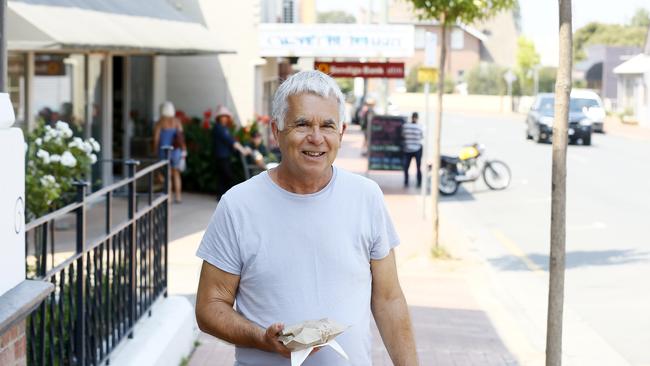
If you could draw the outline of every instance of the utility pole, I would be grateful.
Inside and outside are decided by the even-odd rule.
[[[6,28],[6,18],[7,0],[0,0],[0,92],[7,92],[7,51]]]

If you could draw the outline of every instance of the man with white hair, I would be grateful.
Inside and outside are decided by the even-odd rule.
[[[196,315],[201,330],[236,345],[236,365],[289,365],[290,350],[277,339],[284,326],[315,319],[328,318],[349,327],[336,339],[351,359],[347,362],[327,346],[308,357],[303,366],[371,365],[371,311],[394,365],[418,365],[408,307],[398,282],[393,248],[400,242],[385,206],[381,190],[375,182],[333,166],[346,127],[343,95],[333,79],[318,71],[304,71],[293,75],[280,86],[274,97],[272,131],[282,151],[282,161],[278,166],[232,188],[221,199],[196,254],[204,260],[197,294]]]

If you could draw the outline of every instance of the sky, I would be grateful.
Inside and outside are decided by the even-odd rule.
[[[537,50],[541,56],[542,65],[558,65],[558,0],[519,0],[521,9],[523,35],[533,40]],[[573,26],[574,31],[590,22],[595,21],[606,23],[627,23],[637,9],[643,7],[650,10],[650,0],[618,0],[614,1],[584,0],[572,0]],[[359,8],[368,6],[369,2],[373,2],[373,7],[377,8],[382,1],[376,0],[316,0],[317,11],[340,10],[355,14]],[[405,0],[392,0],[396,2]]]

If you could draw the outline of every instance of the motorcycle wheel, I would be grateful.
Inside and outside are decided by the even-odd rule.
[[[439,171],[439,183],[438,188],[440,193],[445,196],[454,195],[457,191],[460,184],[454,179],[454,175],[447,169],[441,168]]]
[[[493,160],[486,162],[482,175],[485,182],[488,187],[493,190],[501,190],[506,188],[509,186],[511,179],[511,173],[509,168],[504,162],[497,160]]]

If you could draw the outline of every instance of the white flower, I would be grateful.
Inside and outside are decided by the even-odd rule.
[[[41,185],[47,187],[52,186],[56,186],[57,184],[54,176],[50,175],[46,175],[42,177],[41,177],[40,181]]]
[[[90,158],[91,164],[97,163],[96,162],[97,160],[97,156],[94,154],[90,154]]]
[[[57,121],[56,124],[56,129],[61,131],[68,130],[70,129],[70,125],[69,125],[65,122],[61,121]]]
[[[93,151],[93,147],[91,143],[89,142],[84,142],[82,146],[82,150],[88,155],[92,153]]]
[[[95,152],[99,152],[100,150],[100,145],[95,139],[91,137],[89,140],[89,141],[92,145],[93,149]]]
[[[35,142],[36,145],[39,146],[41,145],[43,141],[42,142],[42,137],[41,139],[40,137],[36,139]]]
[[[39,149],[36,154],[36,156],[41,159],[42,159],[45,164],[49,164],[50,160],[50,155],[47,151],[40,149]]]
[[[63,135],[65,138],[69,138],[73,136],[73,131],[69,128],[63,131]]]
[[[71,148],[75,147],[81,150],[83,150],[83,141],[82,139],[78,137],[74,137],[72,141],[68,143],[68,147]]]
[[[75,167],[77,163],[77,161],[74,156],[69,152],[71,151],[66,151],[62,154],[61,159],[61,164],[68,167]]]
[[[53,154],[51,155],[50,156],[50,161],[53,162],[57,162],[57,163],[61,161],[61,156],[57,154]]]

